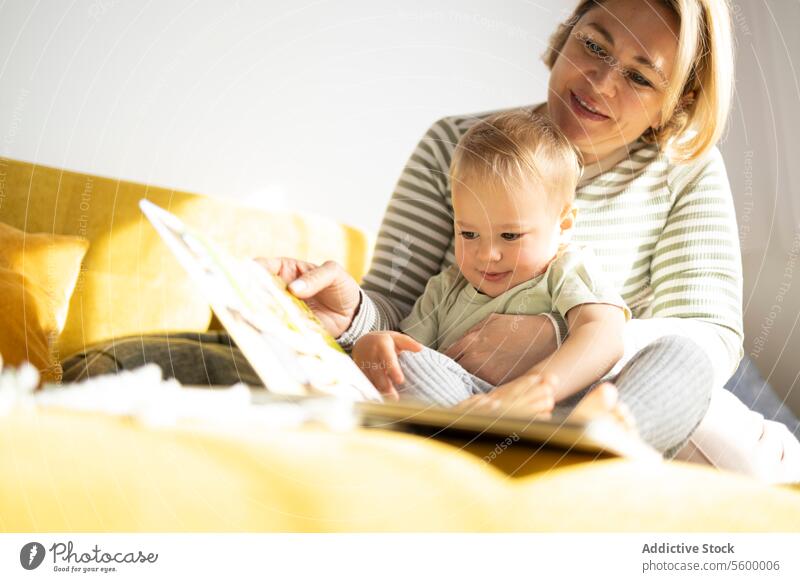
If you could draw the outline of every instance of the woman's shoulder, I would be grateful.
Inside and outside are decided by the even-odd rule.
[[[707,185],[712,184],[729,189],[725,163],[722,155],[718,147],[714,146],[698,159],[687,162],[671,163],[668,175],[668,185],[672,193],[677,195],[701,184]]]
[[[686,162],[673,161],[667,153],[657,145],[640,140],[632,145],[623,159],[601,174],[581,184],[579,190],[590,193],[599,188],[601,192],[613,191],[629,191],[643,189],[651,193],[660,188],[673,202],[683,192],[690,191],[697,185],[703,183],[715,183],[727,189],[727,175],[724,161],[719,149],[715,146],[698,159]]]

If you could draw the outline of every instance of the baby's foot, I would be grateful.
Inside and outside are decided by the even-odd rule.
[[[619,394],[615,385],[606,381],[592,389],[576,406],[567,418],[585,422],[585,421],[601,418],[608,418],[616,423],[622,428],[631,433],[637,433],[634,419],[628,407],[623,403],[619,401]]]

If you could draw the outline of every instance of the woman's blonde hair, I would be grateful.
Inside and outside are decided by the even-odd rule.
[[[669,7],[681,19],[677,55],[663,107],[660,127],[648,130],[642,137],[648,142],[657,143],[675,162],[688,162],[699,158],[717,143],[723,132],[730,108],[733,88],[734,62],[731,22],[728,0],[653,0]],[[551,70],[579,20],[591,10],[603,4],[604,0],[581,0],[569,19],[562,23],[551,38],[549,48],[544,56],[544,62]]]
[[[520,186],[527,180],[533,179],[543,184],[548,194],[548,207],[559,211],[571,203],[582,171],[579,154],[568,139],[549,118],[535,113],[532,109],[515,109],[498,113],[480,120],[468,130],[460,140],[454,152],[450,170],[451,183],[458,183],[468,178],[498,182],[507,188]]]

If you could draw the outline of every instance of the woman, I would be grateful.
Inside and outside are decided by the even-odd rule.
[[[723,0],[583,0],[553,37],[545,61],[551,71],[547,102],[538,109],[552,118],[583,155],[586,170],[575,196],[579,210],[575,240],[592,246],[605,271],[639,319],[629,324],[628,352],[614,381],[620,400],[627,405],[643,438],[669,456],[680,448],[706,413],[713,386],[721,386],[736,368],[742,352],[741,273],[738,238],[731,194],[721,156],[714,146],[721,135],[730,104],[733,69],[732,43],[728,8]],[[453,263],[453,230],[448,181],[449,158],[458,139],[477,117],[447,117],[433,125],[412,155],[388,207],[377,242],[374,261],[361,290],[339,265],[329,262],[319,267],[290,259],[265,260],[267,267],[290,283],[290,290],[309,303],[329,330],[346,348],[367,331],[394,328],[409,311],[430,277]],[[468,333],[448,354],[470,371],[496,384],[537,362],[558,333],[543,317],[494,316]],[[608,384],[589,395],[600,408],[612,409],[616,391]],[[475,406],[495,406],[490,396],[476,397]]]

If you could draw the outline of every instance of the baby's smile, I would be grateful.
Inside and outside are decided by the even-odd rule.
[[[512,271],[497,272],[499,271],[479,271],[482,277],[487,280],[493,282],[497,282],[501,281],[510,275],[511,275]]]

